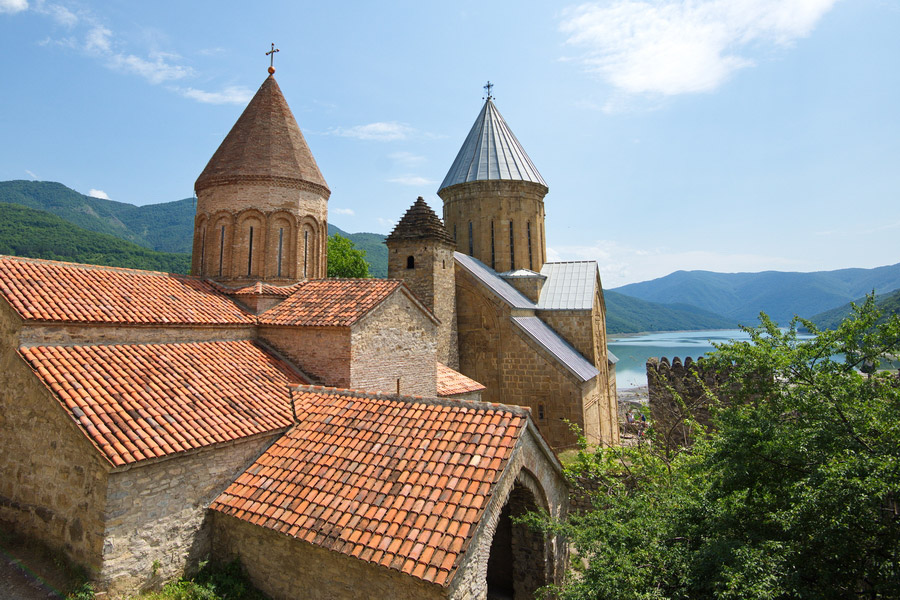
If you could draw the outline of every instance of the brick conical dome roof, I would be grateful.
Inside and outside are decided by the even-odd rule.
[[[455,241],[447,231],[440,219],[436,214],[420,196],[397,224],[385,241],[390,241],[402,239],[433,239],[455,245]]]
[[[274,77],[270,75],[263,83],[196,181],[195,187],[197,191],[217,185],[251,181],[262,181],[286,185],[305,184],[312,187],[326,197],[330,196],[330,191],[291,111]]]

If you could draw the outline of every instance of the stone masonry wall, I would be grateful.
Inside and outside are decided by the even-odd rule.
[[[543,199],[547,192],[546,186],[530,182],[503,180],[490,180],[465,183],[448,187],[438,192],[444,202],[443,219],[448,232],[455,238],[458,251],[469,255],[469,223],[472,223],[472,255],[498,272],[523,268],[539,272],[546,259],[546,243],[544,237],[544,208]],[[510,222],[513,226],[515,261],[511,262],[510,249]],[[491,240],[491,227],[493,223],[493,258]],[[529,229],[530,235],[531,255],[529,261]]]
[[[346,388],[351,386],[351,335],[350,328],[342,327],[294,327],[262,326],[258,330],[260,339],[271,346],[290,360],[306,374],[316,379],[314,383],[335,387]]]
[[[388,278],[402,280],[418,299],[435,314],[441,323],[438,327],[438,360],[454,369],[458,367],[458,346],[455,289],[455,266],[452,246],[432,240],[408,239],[398,239],[389,241]],[[408,257],[413,257],[414,268],[408,268]]]
[[[484,599],[487,591],[487,572],[492,542],[503,509],[515,488],[526,488],[534,499],[536,506],[546,511],[554,518],[563,518],[568,510],[568,488],[561,473],[555,468],[556,458],[547,456],[545,448],[534,431],[529,427],[521,437],[514,452],[492,494],[491,499],[465,551],[464,557],[449,584],[450,596],[453,600]],[[560,583],[565,572],[567,563],[567,546],[561,538],[551,537],[545,540],[545,553],[546,563],[542,573],[533,573],[540,576],[548,583]],[[533,561],[526,561],[533,566]]]
[[[654,357],[649,359],[646,364],[650,410],[654,428],[665,441],[668,448],[691,445],[693,432],[686,419],[691,418],[704,426],[710,425],[709,399],[704,387],[716,394],[724,385],[724,379],[711,368],[707,367],[703,358],[696,361],[687,356],[683,361],[676,356],[671,362],[666,358],[658,359]],[[676,400],[676,393],[680,398],[680,402]]]
[[[282,432],[277,432],[158,461],[152,461],[110,474],[104,519],[106,523],[101,583],[115,594],[156,586],[167,580],[179,577],[195,568],[199,561],[207,557],[211,549],[209,514],[207,508],[213,499],[257,458]]]
[[[352,327],[351,342],[350,387],[354,389],[398,393],[397,384],[399,379],[400,395],[436,396],[436,335],[437,325],[402,290],[394,293]]]
[[[103,459],[48,389],[43,385],[15,349],[21,321],[0,298],[0,519],[18,533],[41,541],[52,547],[63,549],[70,558],[96,572],[100,569],[103,541],[103,515],[109,466]]]
[[[315,190],[270,184],[246,182],[215,186],[199,191],[192,263],[192,273],[218,279],[232,281],[246,280],[249,261],[249,226],[254,225],[252,277],[275,282],[284,282],[304,278],[321,278],[327,275],[327,199]],[[277,237],[279,228],[286,228],[282,246],[282,275],[277,277]],[[222,276],[218,277],[220,249],[222,254]],[[221,240],[221,226],[225,226],[224,247]],[[308,227],[310,235],[307,239],[304,233]]]
[[[447,598],[446,589],[403,574],[397,571],[324,549],[295,538],[213,511],[213,532],[212,558],[223,563],[239,557],[254,585],[276,600],[355,600],[362,598],[401,600],[434,600]]]
[[[25,324],[22,328],[20,336],[20,346],[53,345],[108,344],[143,343],[173,343],[255,339],[255,325],[226,327],[176,326],[144,326],[69,324],[41,324]]]

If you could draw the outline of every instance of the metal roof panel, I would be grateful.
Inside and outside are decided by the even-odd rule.
[[[517,325],[530,337],[552,355],[571,372],[583,381],[587,381],[599,375],[599,371],[573,347],[551,328],[537,317],[512,317],[513,322]]]

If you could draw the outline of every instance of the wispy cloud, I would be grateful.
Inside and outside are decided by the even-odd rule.
[[[202,103],[215,104],[246,104],[252,97],[253,92],[248,88],[240,86],[229,86],[218,92],[209,92],[202,90],[191,88],[181,89],[177,90],[184,96]]]
[[[26,169],[24,172],[28,175],[34,180],[38,180],[40,179],[35,173],[31,171]]]
[[[436,183],[435,181],[419,176],[409,175],[387,179],[388,182],[411,186],[417,186],[432,185]]]
[[[28,9],[28,4],[27,0],[0,0],[0,14],[14,14]]]
[[[152,52],[145,58],[129,53],[117,51],[114,47],[111,30],[102,25],[95,25],[86,33],[83,48],[86,53],[99,59],[107,67],[115,71],[138,75],[153,84],[157,84],[180,79],[193,75],[193,71],[190,67],[178,64],[179,56],[173,53],[161,52]]]
[[[88,196],[100,199],[108,200],[110,199],[107,193],[102,190],[91,188],[88,193]]]
[[[400,151],[389,154],[388,156],[396,165],[406,167],[411,167],[419,165],[425,162],[425,157],[406,151]]]
[[[392,219],[383,218],[381,217],[377,217],[376,220],[381,227],[388,230],[392,229],[396,225],[396,221]]]
[[[330,211],[339,215],[354,216],[355,214],[354,209],[345,208],[335,208]]]
[[[347,128],[335,128],[330,131],[335,135],[359,139],[363,140],[388,141],[406,140],[415,134],[416,130],[405,124],[391,121],[393,122],[376,122],[364,125],[360,125]]]
[[[631,283],[658,278],[678,270],[708,270],[720,272],[754,272],[766,270],[793,270],[802,269],[804,265],[797,261],[781,257],[746,253],[722,253],[700,250],[681,250],[662,247],[654,248],[636,248],[608,240],[600,240],[589,246],[555,246],[548,249],[548,258],[553,261],[566,260],[597,260],[604,288],[612,288]]]
[[[565,9],[559,29],[567,36],[567,44],[585,50],[577,59],[586,70],[599,75],[617,89],[628,94],[656,94],[666,96],[715,90],[736,71],[755,64],[748,54],[755,46],[767,44],[784,47],[810,34],[820,19],[837,0],[698,0],[690,2],[671,0],[614,0],[610,2],[585,4]]]

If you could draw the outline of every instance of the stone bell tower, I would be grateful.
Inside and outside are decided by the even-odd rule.
[[[274,68],[270,67],[270,73],[196,181],[197,207],[193,241],[192,274],[231,284],[239,285],[257,281],[286,284],[305,278],[324,278],[327,274],[327,203],[330,191],[274,77]]]
[[[439,320],[437,360],[456,370],[459,363],[457,337],[455,288],[454,242],[439,218],[421,196],[416,201],[397,224],[385,241],[388,248],[388,278],[402,280],[425,306],[429,308]]]
[[[549,192],[547,185],[493,103],[488,83],[485,103],[438,191],[444,202],[443,214],[446,228],[455,241],[457,251],[471,255],[498,272],[526,269],[539,273],[546,259],[544,196]]]

